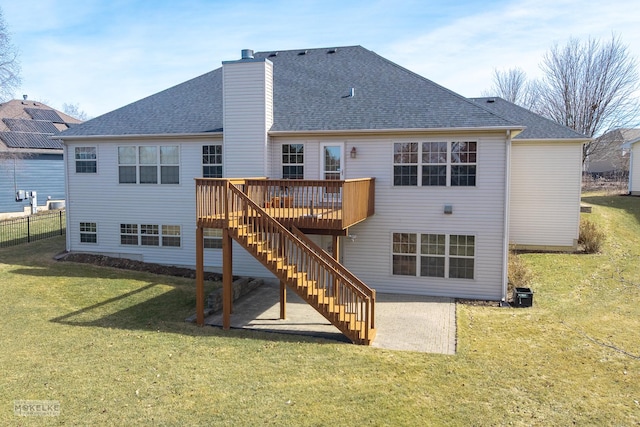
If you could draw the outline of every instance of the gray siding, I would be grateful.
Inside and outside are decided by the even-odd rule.
[[[579,231],[579,225],[582,165],[582,143],[538,142],[534,141],[526,142],[513,141],[511,157],[510,217],[509,239],[512,244],[528,247],[538,247],[542,249],[565,248],[575,247]]]
[[[193,267],[195,263],[195,177],[202,176],[202,146],[213,143],[220,143],[219,139],[175,140],[133,141],[104,142],[99,144],[75,142],[67,144],[71,153],[76,146],[97,146],[97,174],[76,174],[73,160],[67,161],[70,198],[67,203],[68,215],[68,251],[98,253],[164,264]],[[164,185],[118,184],[117,147],[125,145],[180,145],[180,183],[175,185]],[[181,229],[181,248],[120,245],[120,223],[141,224],[179,225]],[[271,276],[264,268],[240,247],[236,247],[234,254],[234,273],[265,277]],[[79,222],[96,222],[98,230],[98,244],[80,243]],[[205,262],[207,269],[215,271],[221,269],[221,249],[205,249]]]
[[[65,198],[64,181],[64,163],[62,154],[43,154],[17,160],[0,158],[0,212],[22,212],[24,208],[30,206],[28,200],[21,202],[15,202],[15,189],[29,191],[36,191],[38,195],[38,206],[46,206],[48,196],[55,200],[61,200]]]
[[[640,142],[637,142],[632,145],[631,161],[630,170],[630,185],[629,192],[633,195],[640,195]]]
[[[346,266],[368,284],[381,292],[438,295],[499,300],[502,296],[503,253],[504,237],[505,155],[505,136],[482,137],[453,134],[418,138],[371,137],[367,138],[328,138],[314,141],[290,138],[276,138],[272,148],[280,152],[282,143],[305,143],[305,178],[314,179],[319,175],[319,157],[321,142],[345,143],[345,177],[349,179],[367,177],[376,177],[376,215],[349,229],[349,234],[357,236],[354,241],[343,237],[343,259]],[[463,188],[439,187],[396,187],[392,186],[393,168],[393,142],[456,140],[478,140],[478,181],[476,187]],[[463,234],[476,236],[476,267],[474,280],[441,279],[392,275],[391,265],[392,232]],[[274,155],[273,176],[281,177],[281,161]],[[445,204],[453,204],[454,215],[444,215],[443,210]],[[354,145],[357,150],[357,158],[350,158],[349,152]]]

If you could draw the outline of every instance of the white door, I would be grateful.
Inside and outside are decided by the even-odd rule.
[[[321,173],[321,179],[328,180],[340,180],[344,179],[344,144],[338,143],[321,143],[321,160],[322,164]]]

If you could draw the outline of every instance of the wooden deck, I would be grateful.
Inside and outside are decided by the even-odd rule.
[[[225,228],[226,221],[243,216],[255,217],[258,212],[240,211],[236,207],[224,205],[232,202],[226,196],[230,184],[242,190],[252,201],[269,215],[288,228],[294,226],[304,231],[319,234],[345,234],[348,228],[374,214],[374,178],[369,178],[356,180],[334,181],[284,180],[250,179],[203,179],[197,178],[196,184],[197,220],[199,225],[210,228]]]

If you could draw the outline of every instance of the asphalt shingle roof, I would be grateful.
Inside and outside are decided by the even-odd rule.
[[[590,139],[568,127],[562,125],[499,97],[485,97],[483,98],[472,98],[473,101],[516,123],[526,126],[526,129],[513,139]]]
[[[497,127],[514,128],[517,124],[374,53],[359,46],[332,49],[311,49],[301,56],[301,50],[256,53],[254,58],[268,58],[274,65],[274,124],[270,131],[300,131],[462,128]],[[63,136],[129,135],[222,132],[222,68],[213,71],[128,105],[65,131]],[[355,96],[349,96],[353,87]]]

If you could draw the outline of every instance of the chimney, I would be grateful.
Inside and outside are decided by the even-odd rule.
[[[223,134],[225,177],[270,176],[268,149],[268,132],[273,123],[273,63],[266,58],[254,58],[253,51],[245,48],[242,52],[242,59],[233,61],[223,61],[222,71],[223,79]]]
[[[241,50],[241,59],[243,60],[250,59],[254,59],[254,51],[251,49],[245,49]]]

